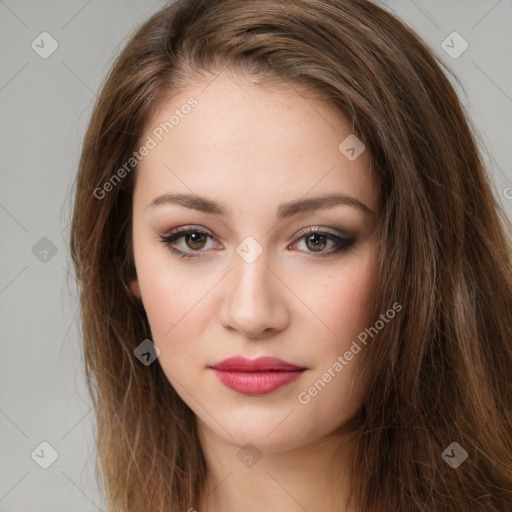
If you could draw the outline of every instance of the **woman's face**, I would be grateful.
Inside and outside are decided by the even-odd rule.
[[[139,164],[133,199],[133,240],[137,278],[130,287],[142,300],[151,328],[152,340],[161,352],[158,360],[170,383],[199,419],[200,427],[239,447],[249,442],[264,451],[280,451],[298,447],[327,436],[349,419],[361,404],[362,375],[356,370],[365,345],[349,359],[344,356],[370,321],[367,310],[375,285],[378,240],[373,235],[377,210],[376,184],[372,180],[367,152],[353,136],[350,123],[329,105],[314,101],[290,86],[276,93],[222,73],[211,84],[199,84],[166,104],[153,117],[142,140],[150,148]],[[292,366],[261,365],[251,371],[232,364],[221,370],[212,367],[232,356],[252,360],[262,357],[278,358]],[[191,230],[174,237],[176,230]],[[324,197],[338,195],[338,201]]]

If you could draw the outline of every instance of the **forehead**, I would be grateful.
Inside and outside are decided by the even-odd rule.
[[[371,176],[368,156],[365,151],[354,161],[349,160],[339,149],[340,143],[353,134],[351,122],[337,109],[325,101],[313,98],[304,91],[291,85],[268,88],[222,73],[209,82],[199,82],[166,102],[155,112],[147,126],[142,140],[151,137],[157,145],[138,163],[137,186],[154,195],[175,190],[215,196],[226,203],[233,202],[233,191],[239,200],[249,201],[261,196],[269,202],[278,199],[303,196],[310,191],[321,193],[337,191],[354,195],[367,204],[374,205],[375,191]],[[198,103],[192,108],[186,107],[191,97]]]

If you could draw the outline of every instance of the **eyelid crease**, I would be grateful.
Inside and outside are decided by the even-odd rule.
[[[321,251],[299,251],[315,255],[320,257],[329,256],[349,248],[356,242],[356,236],[340,236],[322,229],[316,225],[315,227],[305,228],[296,234],[293,241],[287,247],[294,245],[302,239],[309,235],[318,234],[338,245],[336,249],[327,252]],[[201,249],[195,250],[184,250],[171,247],[171,243],[191,233],[199,233],[210,237],[216,240],[216,243],[220,243],[212,232],[202,227],[190,225],[172,229],[165,234],[160,236],[160,241],[173,253],[183,257],[193,258],[199,256],[203,252],[209,252]]]

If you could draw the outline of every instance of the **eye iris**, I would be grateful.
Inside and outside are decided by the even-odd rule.
[[[315,251],[320,250],[324,248],[326,244],[326,240],[324,236],[317,234],[313,234],[308,236],[306,240],[306,244],[309,246],[307,247],[314,250],[312,251]],[[314,245],[310,246],[310,241]],[[318,239],[321,239],[320,244],[318,240]]]
[[[185,238],[187,246],[192,249],[201,249],[206,241],[206,238],[204,234],[195,232],[185,234]],[[190,245],[189,241],[191,241],[192,245]]]

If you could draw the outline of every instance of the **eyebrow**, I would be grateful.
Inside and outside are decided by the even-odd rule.
[[[278,219],[286,218],[300,213],[331,208],[337,206],[344,205],[358,208],[371,215],[375,215],[375,212],[366,205],[354,197],[342,194],[327,194],[325,195],[283,203],[278,207],[277,214]],[[152,200],[146,207],[146,209],[165,204],[173,204],[200,211],[205,213],[223,216],[229,216],[230,212],[228,208],[222,204],[202,196],[191,194],[164,194]]]

